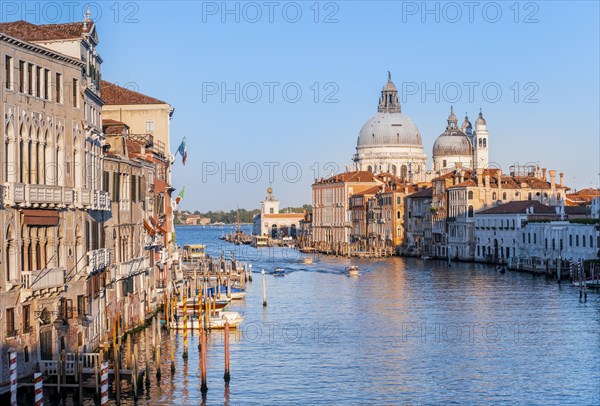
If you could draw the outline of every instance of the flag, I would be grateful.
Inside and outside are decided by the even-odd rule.
[[[184,196],[184,193],[185,185],[180,192],[176,199],[176,204],[180,204],[179,203]]]
[[[182,162],[184,166],[187,159],[186,139],[185,136],[177,150],[177,154],[178,152],[182,157]]]

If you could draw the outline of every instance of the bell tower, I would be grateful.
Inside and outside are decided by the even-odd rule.
[[[479,168],[483,169],[488,168],[489,164],[489,154],[488,150],[489,146],[488,140],[489,134],[487,129],[487,125],[486,121],[483,117],[482,113],[480,110],[475,126],[475,133],[473,137],[474,141],[474,164],[475,168]]]

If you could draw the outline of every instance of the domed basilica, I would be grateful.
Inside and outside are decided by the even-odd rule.
[[[433,147],[433,170],[428,172],[426,164],[427,157],[423,149],[422,139],[418,128],[408,116],[402,113],[397,90],[388,71],[388,80],[382,89],[377,113],[366,122],[359,133],[354,161],[357,169],[375,173],[391,173],[404,181],[414,183],[428,180],[433,177],[458,167],[479,168],[488,168],[488,133],[485,119],[480,111],[474,132],[467,116],[460,128],[452,107],[445,131],[436,140]]]

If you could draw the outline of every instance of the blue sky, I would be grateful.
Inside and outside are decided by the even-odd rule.
[[[151,2],[93,3],[92,16],[97,20],[104,79],[121,84],[132,83],[138,90],[171,103],[176,109],[172,124],[172,150],[185,135],[188,147],[188,165],[175,164],[172,181],[177,189],[186,184],[182,209],[207,210],[257,207],[270,183],[284,206],[310,203],[313,177],[329,175],[332,169],[350,165],[360,127],[376,110],[379,93],[389,70],[401,94],[402,111],[411,117],[420,130],[430,163],[433,141],[444,129],[451,104],[461,119],[466,111],[473,121],[481,107],[490,130],[490,160],[501,165],[506,172],[512,163],[538,162],[541,166],[565,172],[565,180],[571,188],[598,187],[600,167],[599,78],[599,2],[477,2],[436,2],[408,2],[271,2],[227,2],[198,2]],[[32,22],[52,18],[42,2],[25,18]],[[17,20],[25,10],[7,10],[3,4],[2,20]],[[69,21],[66,5],[60,21]],[[78,13],[85,5],[82,1],[73,9]]]

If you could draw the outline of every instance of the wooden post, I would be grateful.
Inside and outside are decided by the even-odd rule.
[[[78,381],[79,375],[78,371],[79,363],[79,357],[78,350],[76,350],[74,354],[74,362],[73,367],[74,375],[74,379],[76,383],[80,381]]]
[[[161,377],[161,368],[160,370],[161,360],[160,362],[161,353],[160,338],[159,336],[158,344],[156,348],[156,376],[158,381],[160,381]]]
[[[67,350],[63,349],[61,355],[62,360],[61,377],[61,382],[62,384],[66,384],[66,351]]]
[[[263,300],[263,307],[266,307],[267,305],[266,287],[265,270],[263,269],[261,273],[262,273],[262,282]]]
[[[83,373],[82,371],[83,367],[83,363],[81,363],[78,367],[78,371],[79,391],[79,403],[82,404],[83,404]],[[79,364],[79,362],[77,359],[76,363]]]
[[[44,402],[43,389],[43,378],[42,373],[38,372],[34,373],[34,401],[35,406],[43,406]]]
[[[151,384],[150,383],[150,361],[149,348],[150,346],[148,334],[148,329],[144,329],[145,347],[145,380],[147,385]]]
[[[183,350],[183,355],[182,355],[184,360],[187,360],[188,356],[187,349],[187,317],[187,294],[183,296]]]
[[[99,371],[98,369],[99,365],[100,357],[97,353],[94,357],[94,369],[95,393],[99,395],[98,376]],[[102,351],[100,351],[100,354],[102,354]]]
[[[17,379],[18,379],[17,374],[17,354],[14,350],[9,353],[9,366],[10,388],[10,406],[17,406],[17,386],[18,388]]]
[[[229,325],[228,321],[225,322],[224,331],[224,360],[225,366],[224,379],[227,384],[230,380],[230,376],[229,353]]]
[[[156,346],[156,317],[152,317],[152,322],[151,326],[152,332],[152,345],[154,349]]]
[[[213,310],[212,314],[215,318],[216,316],[216,305],[217,295],[215,295],[214,294],[212,303],[213,307],[212,310]]]
[[[132,357],[132,375],[131,375],[133,391],[134,399],[137,400],[138,398],[138,377],[137,352],[137,344],[135,344],[134,347],[134,353]]]
[[[171,363],[170,368],[172,376],[173,375],[175,371],[175,343],[174,334],[172,330],[170,332],[170,338],[169,342],[171,351]]]
[[[117,343],[117,346],[115,347],[114,356],[114,378],[115,392],[115,396],[117,404],[120,404],[120,368],[120,347]]]
[[[108,381],[109,383],[108,376],[108,362],[104,361],[103,361],[101,365],[101,406],[105,406],[108,405],[108,401],[109,397],[108,396],[109,386]]]
[[[126,352],[125,365],[127,369],[131,369],[131,334],[127,334],[126,345]]]
[[[201,336],[201,341],[202,345],[201,350],[201,358],[200,362],[201,366],[201,392],[206,393],[208,388],[207,389],[206,368],[206,350],[207,352],[206,345],[206,331],[202,329]]]
[[[62,358],[61,354],[58,355],[57,366],[57,391],[60,395],[61,388],[62,372]]]

